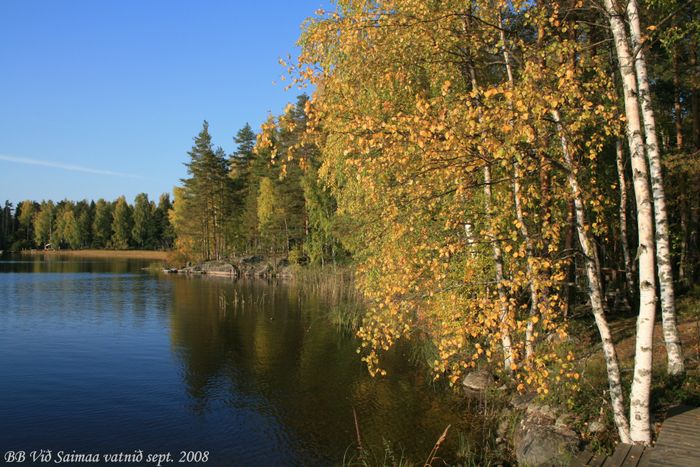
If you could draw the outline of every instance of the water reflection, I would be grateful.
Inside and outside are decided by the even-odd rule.
[[[220,409],[222,404],[232,408],[253,407],[257,412],[276,418],[296,451],[304,452],[308,458],[320,458],[330,462],[339,460],[356,438],[352,412],[356,409],[365,443],[381,446],[384,439],[399,443],[417,460],[426,455],[446,425],[451,422],[457,428],[466,422],[456,417],[456,402],[447,395],[427,387],[422,374],[409,366],[406,358],[397,354],[386,363],[393,378],[371,379],[357,357],[357,341],[341,334],[322,318],[329,305],[315,297],[308,297],[292,286],[259,282],[229,282],[215,279],[178,277],[174,288],[170,330],[174,349],[186,365],[185,379],[188,391],[195,401],[192,409],[199,412]]]
[[[140,271],[157,261],[135,258],[120,258],[112,259],[90,258],[52,253],[43,254],[39,253],[28,254],[6,253],[0,256],[0,272],[43,273],[108,273],[121,274]]]
[[[382,447],[383,438],[400,443],[415,461],[422,461],[447,423],[465,426],[468,422],[457,418],[458,409],[449,396],[426,387],[423,377],[399,353],[387,362],[392,377],[376,380],[369,377],[355,352],[358,342],[329,325],[324,316],[330,305],[289,285],[260,282],[235,282],[225,279],[144,274],[148,261],[122,260],[117,261],[31,258],[3,258],[0,262],[0,364],[0,446],[18,449],[53,449],[113,452],[134,449],[177,452],[181,449],[211,450],[210,465],[336,465],[355,440],[353,408],[357,411],[364,444]],[[443,454],[455,449],[456,436],[449,438]]]

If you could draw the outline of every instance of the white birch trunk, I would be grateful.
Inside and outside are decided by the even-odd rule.
[[[500,323],[501,342],[503,349],[504,367],[505,373],[512,373],[512,365],[514,362],[512,343],[510,332],[510,316],[507,295],[503,285],[504,279],[504,271],[502,251],[499,244],[496,239],[492,239],[491,243],[496,276],[497,290],[499,299],[500,315],[499,323]],[[484,166],[484,183],[485,205],[486,214],[490,224],[492,217],[492,207],[493,201],[491,185],[492,181],[490,167],[487,162]],[[472,87],[474,90],[478,89],[476,77],[473,67],[469,64],[469,70]]]
[[[641,43],[641,30],[637,0],[628,0],[627,13],[630,27],[632,50],[635,54],[635,65],[646,145],[646,153],[650,168],[651,186],[654,203],[654,214],[656,234],[656,255],[661,304],[663,332],[668,361],[667,370],[670,376],[680,376],[684,374],[685,370],[680,338],[676,322],[675,299],[671,261],[668,221],[660,153],[657,137],[654,112],[652,106],[644,49]]]
[[[627,218],[626,214],[627,206],[627,187],[624,164],[624,151],[622,141],[616,140],[616,163],[618,175],[618,181],[620,189],[619,219],[620,223],[620,234],[622,247],[625,272],[626,284],[629,289],[628,293],[633,293],[634,285],[631,257],[629,251],[629,245],[627,227]]]
[[[629,423],[625,413],[624,397],[618,360],[609,327],[604,312],[602,288],[600,277],[600,267],[596,250],[588,234],[584,208],[581,192],[574,170],[573,157],[569,150],[568,143],[562,128],[558,111],[554,110],[551,115],[556,123],[565,160],[569,170],[567,176],[573,198],[576,221],[576,228],[579,240],[585,259],[586,271],[589,287],[588,293],[595,321],[602,343],[606,364],[612,409],[615,422],[621,442],[630,443],[630,432]]]
[[[534,248],[525,223],[521,204],[520,185],[520,174],[519,165],[517,161],[514,162],[514,175],[513,188],[515,201],[516,215],[519,225],[519,229],[525,240],[527,257],[526,260],[526,268],[528,276],[531,303],[530,310],[530,318],[534,317],[538,310],[539,299],[531,262],[534,252]],[[508,79],[509,87],[514,89],[514,78],[511,63],[510,55],[508,51],[505,30],[501,26],[500,31],[500,37],[502,44],[502,52]],[[530,358],[534,353],[533,337],[534,331],[534,323],[531,318],[526,324],[525,346],[526,352],[526,358]],[[502,17],[499,12],[498,21],[499,25],[502,25]]]
[[[527,257],[526,258],[526,269],[529,282],[530,299],[531,301],[529,314],[530,318],[534,317],[537,313],[538,309],[539,299],[535,276],[531,262],[534,252],[533,245],[525,221],[522,208],[520,179],[521,175],[519,164],[516,160],[513,165],[514,169],[514,178],[513,182],[514,200],[517,221],[519,225],[519,230],[525,241]],[[531,318],[526,325],[525,347],[526,353],[526,358],[530,358],[534,353],[534,340],[533,336],[534,330],[534,323]]]
[[[637,321],[634,375],[630,397],[630,436],[632,443],[649,444],[651,440],[649,405],[651,387],[653,331],[656,305],[655,270],[655,247],[653,225],[653,203],[648,183],[648,173],[641,127],[634,62],[630,50],[629,38],[620,14],[616,11],[612,0],[604,0],[614,40],[624,92],[624,100],[628,141],[630,149],[634,188],[637,211],[639,276],[640,298],[640,307]]]
[[[510,334],[509,314],[509,306],[507,300],[507,295],[504,289],[503,283],[504,279],[504,272],[502,251],[497,241],[492,238],[492,249],[496,275],[497,289],[499,300],[499,305],[501,313],[500,320],[501,343],[502,343],[504,358],[504,368],[507,373],[512,373],[511,366],[514,362],[512,351],[512,342]],[[487,163],[484,167],[484,184],[485,206],[488,217],[490,221],[492,217],[492,201],[491,178],[490,168]]]

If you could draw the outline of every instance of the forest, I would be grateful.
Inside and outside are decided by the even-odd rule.
[[[321,265],[347,261],[347,251],[340,243],[341,220],[337,215],[337,202],[330,189],[318,175],[322,157],[317,146],[304,140],[308,124],[307,109],[309,97],[303,94],[278,117],[270,116],[257,136],[248,124],[240,129],[235,135],[236,150],[228,156],[222,149],[213,145],[206,120],[189,153],[188,175],[174,191],[174,200],[170,218],[177,236],[173,257],[182,260],[215,260],[244,255],[286,256],[291,263]]]
[[[141,193],[135,197],[133,205],[129,204],[123,195],[112,202],[101,199],[94,201],[82,200],[77,202],[66,200],[57,202],[46,200],[40,202],[29,200],[20,201],[15,209],[10,201],[6,201],[0,213],[0,250],[17,251],[33,249],[57,250],[62,249],[113,249],[120,250],[131,249],[164,250],[172,248],[174,242],[175,234],[168,217],[172,207],[169,193],[161,195],[158,204],[149,200],[147,194]]]
[[[277,116],[270,116],[257,134],[248,124],[236,133],[233,155],[214,145],[205,121],[188,154],[187,175],[174,190],[172,206],[166,194],[157,205],[140,194],[131,207],[123,197],[114,202],[22,202],[15,210],[6,202],[0,226],[0,248],[64,247],[173,248],[173,262],[218,260],[245,255],[279,256],[301,265],[351,264],[368,309],[357,332],[363,360],[373,375],[385,374],[381,357],[403,339],[424,343],[433,377],[454,386],[473,368],[487,366],[519,391],[545,396],[562,384],[581,391],[581,375],[574,362],[576,349],[549,345],[552,335],[565,341],[575,316],[588,315],[597,329],[607,377],[606,406],[620,441],[649,445],[653,435],[650,414],[653,379],[652,348],[659,343],[665,350],[664,370],[671,381],[683,381],[688,369],[678,330],[677,299],[697,288],[700,271],[700,68],[700,4],[681,0],[515,1],[337,0],[334,11],[319,11],[303,25],[298,60],[282,60],[293,87],[306,92]],[[632,312],[636,317],[634,358],[626,374],[617,352],[611,322]],[[654,342],[654,324],[660,317],[663,342]]]

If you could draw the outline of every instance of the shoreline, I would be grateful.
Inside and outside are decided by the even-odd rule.
[[[53,256],[68,256],[90,258],[105,258],[128,259],[141,259],[160,260],[164,261],[167,259],[168,251],[156,250],[125,250],[93,249],[85,249],[83,250],[23,250],[19,253],[25,255],[38,256],[42,255]]]

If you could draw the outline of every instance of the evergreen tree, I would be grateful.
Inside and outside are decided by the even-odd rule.
[[[170,200],[170,196],[167,192],[160,195],[158,206],[155,208],[153,221],[155,228],[155,236],[158,248],[167,249],[172,248],[175,240],[175,232],[169,218],[169,213],[173,206]]]
[[[247,122],[244,127],[239,130],[233,139],[237,146],[230,159],[232,178],[246,178],[249,171],[250,163],[255,157],[254,148],[255,150],[256,135]]]
[[[232,208],[234,212],[227,232],[230,244],[238,250],[248,251],[255,240],[257,229],[257,209],[255,204],[257,196],[258,183],[252,171],[252,164],[256,157],[255,150],[256,136],[248,123],[238,131],[234,139],[237,146],[230,159],[233,197]]]
[[[14,231],[13,206],[7,199],[1,211],[0,209],[0,250],[8,249],[12,242]]]
[[[182,180],[184,190],[181,197],[176,197],[176,206],[183,217],[174,224],[178,238],[188,236],[193,237],[184,243],[195,247],[193,253],[203,259],[220,259],[226,250],[226,240],[225,236],[227,220],[232,211],[232,201],[233,187],[230,172],[229,162],[221,148],[214,149],[208,129],[208,124],[205,120],[202,130],[194,140],[194,145],[189,153],[190,162],[186,164],[190,177]],[[197,227],[178,231],[178,225],[182,228],[184,219],[189,223]],[[182,203],[179,207],[178,202]]]

